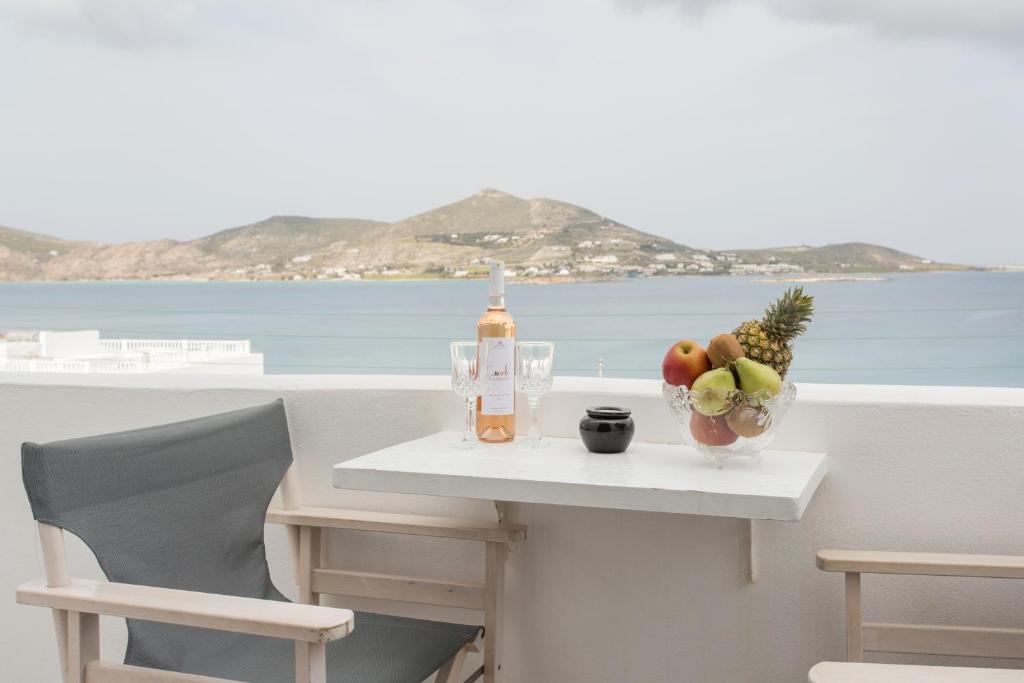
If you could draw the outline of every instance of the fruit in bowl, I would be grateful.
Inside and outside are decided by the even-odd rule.
[[[745,352],[738,340],[733,334],[720,334],[713,338],[709,343],[707,350],[708,355],[714,368],[719,368],[728,367],[739,359],[745,357]]]
[[[690,418],[690,432],[696,441],[707,446],[726,446],[735,442],[738,438],[738,434],[727,425],[727,418],[704,415],[695,411]]]
[[[728,427],[739,436],[750,438],[755,438],[765,433],[770,424],[770,412],[761,407],[743,405],[735,407],[724,419]]]
[[[662,365],[662,372],[664,381],[672,385],[690,387],[697,378],[712,368],[707,352],[703,347],[693,340],[683,340],[674,344],[665,355]]]
[[[744,322],[733,333],[743,350],[746,357],[769,366],[776,370],[781,377],[785,377],[793,358],[792,340],[806,331],[806,326],[813,316],[813,297],[804,294],[802,286],[787,291],[767,308],[761,320]]]
[[[663,383],[663,394],[669,408],[680,424],[684,441],[692,446],[721,468],[728,458],[736,456],[749,456],[758,462],[760,458],[759,453],[770,443],[776,430],[794,401],[797,390],[792,383],[783,382],[777,394],[769,396],[763,391],[750,395],[739,388],[728,394],[726,410],[716,415],[706,415],[700,411],[706,409],[704,397],[694,397],[694,392],[683,387]]]
[[[732,372],[726,368],[720,368],[706,372],[698,377],[692,386],[689,392],[693,400],[693,406],[697,413],[707,416],[714,416],[723,415],[732,408],[731,397],[737,387]]]
[[[720,334],[711,339],[706,350],[694,341],[679,342],[670,349],[663,363],[663,395],[670,409],[679,422],[684,439],[721,468],[728,457],[743,455],[759,460],[759,452],[769,444],[776,429],[795,400],[796,387],[784,379],[793,359],[792,339],[804,332],[813,312],[813,298],[804,294],[802,288],[793,288],[768,307],[762,320],[744,322],[732,333]]]
[[[767,397],[771,397],[778,394],[782,386],[782,380],[779,374],[770,366],[756,362],[748,358],[739,358],[734,365],[739,387],[742,391],[751,396],[761,394]]]

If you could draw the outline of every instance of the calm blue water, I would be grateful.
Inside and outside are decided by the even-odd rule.
[[[104,337],[183,338],[248,338],[265,356],[267,373],[447,373],[447,341],[474,336],[476,320],[486,303],[486,282],[123,283],[0,284],[0,329],[100,329]],[[1024,386],[1024,273],[940,273],[889,276],[885,282],[812,283],[804,287],[816,297],[818,313],[807,335],[798,341],[791,379],[810,382]],[[519,338],[556,341],[556,372],[568,375],[595,375],[598,359],[603,358],[606,376],[657,378],[663,353],[673,341],[684,338],[705,340],[759,314],[788,285],[751,278],[693,277],[550,286],[509,285],[508,304],[519,325]]]

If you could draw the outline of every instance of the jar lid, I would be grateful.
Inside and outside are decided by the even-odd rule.
[[[631,410],[626,408],[610,406],[598,406],[596,407],[588,407],[586,411],[589,417],[597,419],[623,419],[628,418],[631,414]]]

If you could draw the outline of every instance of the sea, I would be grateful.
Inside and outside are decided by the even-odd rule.
[[[475,281],[398,281],[9,283],[0,285],[0,331],[20,329],[72,330],[99,329],[103,337],[181,339],[247,339],[264,355],[267,374],[446,374],[449,370],[448,341],[474,338],[476,321],[487,304],[487,282]],[[797,340],[790,378],[797,382],[997,386],[1024,387],[1024,273],[939,272],[860,276],[856,279],[811,276],[798,284],[815,297],[816,314],[806,334]],[[556,343],[555,372],[560,375],[659,378],[662,358],[672,343],[680,339],[707,340],[761,314],[766,305],[795,283],[764,277],[696,276],[569,284],[508,284],[507,303],[517,322],[519,340],[546,340]]]

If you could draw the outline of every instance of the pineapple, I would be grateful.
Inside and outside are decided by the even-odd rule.
[[[746,356],[756,361],[772,367],[784,378],[792,360],[792,340],[804,332],[813,314],[813,296],[804,295],[802,286],[786,290],[783,296],[773,303],[766,309],[763,319],[759,321],[748,321],[740,325],[733,333],[742,347]]]

